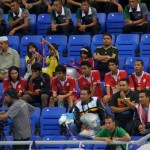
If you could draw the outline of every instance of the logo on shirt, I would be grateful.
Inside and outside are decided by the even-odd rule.
[[[21,88],[21,85],[19,85],[18,88]]]
[[[69,86],[70,84],[71,83],[67,83],[66,86]]]
[[[143,79],[144,84],[146,81],[146,79]]]

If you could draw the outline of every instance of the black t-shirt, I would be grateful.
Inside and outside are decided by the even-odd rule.
[[[123,112],[118,113],[114,113],[115,117],[115,119],[119,120],[120,121],[127,122],[127,121],[132,119],[133,118],[134,110],[130,109],[128,110],[127,110]],[[114,106],[120,108],[126,107],[128,106],[121,101],[125,101],[120,97],[120,92],[118,92],[114,94],[111,100],[110,105],[110,106]],[[130,91],[126,96],[126,98],[130,100],[131,102],[134,101],[136,102],[134,103],[138,103],[138,94],[136,92]]]

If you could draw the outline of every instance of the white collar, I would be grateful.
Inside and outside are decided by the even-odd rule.
[[[62,8],[61,15],[65,15],[65,11],[63,6]],[[58,14],[56,10],[55,13],[57,18],[59,14]]]
[[[89,7],[88,14],[89,15],[93,14],[92,13],[91,7]],[[84,17],[86,15],[84,11],[82,11],[82,17]]]
[[[136,11],[141,11],[139,4],[137,4],[137,7]],[[129,12],[133,12],[133,10],[130,6]]]
[[[18,17],[21,17],[22,13],[22,10],[19,6],[19,12]],[[13,17],[17,16],[16,15],[13,11]]]

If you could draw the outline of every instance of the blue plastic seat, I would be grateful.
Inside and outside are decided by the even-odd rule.
[[[43,37],[44,36],[36,35],[27,35],[29,36],[24,36],[21,38],[20,49],[20,56],[21,58],[25,58],[25,57],[27,54],[27,45],[31,42],[35,43],[35,44],[38,48],[39,52],[41,49],[41,41]]]
[[[4,14],[4,18],[6,25],[7,29],[9,27],[8,16],[8,14]]]
[[[67,46],[68,52],[68,57],[73,57],[75,58],[80,56],[80,49],[84,46],[90,46],[91,42],[91,36],[89,35],[71,35],[69,38]]]
[[[105,84],[104,82],[101,82],[101,86],[104,93],[104,95],[106,95],[106,91]]]
[[[103,44],[103,34],[97,34],[99,35],[94,35],[92,39],[91,46],[92,53],[94,54],[94,52],[98,46],[102,46]],[[115,45],[115,35],[112,34],[112,45]]]
[[[47,31],[51,24],[50,15],[51,14],[40,14],[37,19],[37,34],[41,35],[46,36]]]
[[[17,51],[18,51],[20,41],[20,37],[18,36],[14,36],[16,35],[12,36],[7,36],[8,38],[9,46]]]
[[[107,145],[105,144],[94,144],[93,146],[93,150],[105,150]]]
[[[30,136],[29,141],[41,141],[41,137],[37,135],[31,135],[31,138]],[[31,148],[32,150],[36,149],[40,149],[40,146],[42,145],[35,145],[35,148],[33,143]]]
[[[125,66],[124,68],[129,76],[131,74],[136,71],[134,69],[134,64],[136,60],[142,60],[144,63],[144,69],[142,69],[146,72],[150,71],[149,70],[149,62],[150,62],[148,57],[130,57],[126,59]]]
[[[148,19],[148,22],[150,22],[150,10],[148,13],[148,17],[147,15]]]
[[[106,106],[105,108],[108,114],[114,116],[114,114],[111,110],[109,106]]]
[[[29,21],[31,28],[31,34],[35,34],[36,32],[36,14],[30,14],[30,21]]]
[[[136,50],[137,52],[139,42],[139,38],[140,38],[138,34],[121,34],[117,36],[115,46],[118,48],[119,52],[119,56],[124,57],[122,58],[134,57],[135,55]]]
[[[76,13],[72,13],[72,20],[75,28],[77,26],[77,22]]]
[[[52,135],[60,135],[60,126],[58,122],[58,121],[61,116],[61,115],[66,113],[66,109],[63,107],[47,107],[43,108],[41,117],[40,118],[40,134],[41,136]]]
[[[140,56],[143,57],[150,57],[150,34],[144,34],[141,36],[140,47]]]
[[[131,141],[137,141],[143,137],[144,136],[131,136]],[[133,145],[129,144],[129,149],[132,150],[136,150],[141,146],[137,145]]]
[[[104,13],[97,13],[98,17],[98,19],[101,25],[101,29],[100,33],[104,33],[105,32],[105,28],[106,18],[106,14]]]
[[[123,14],[117,13],[118,12],[114,13],[109,13],[107,17],[106,26],[108,34],[109,33],[117,34],[122,33],[122,29],[125,24],[125,23],[124,19]]]
[[[0,106],[2,106],[4,97],[3,88],[3,83],[0,83]]]
[[[49,35],[51,36],[46,36],[45,40],[49,41],[48,42],[57,44],[58,47],[58,51],[61,58],[65,52],[66,53],[67,40],[68,40],[66,35]],[[45,48],[46,52],[46,56],[49,56],[49,53],[47,45]]]
[[[119,63],[118,68],[121,70],[123,70],[125,65],[125,58],[121,57],[118,58]]]
[[[23,78],[24,77],[26,69],[26,62],[25,58],[20,58],[20,74]]]

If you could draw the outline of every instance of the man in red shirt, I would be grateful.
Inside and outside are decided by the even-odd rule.
[[[119,70],[118,67],[118,60],[114,58],[112,58],[108,60],[108,65],[110,72],[106,73],[105,76],[105,82],[106,92],[107,96],[106,94],[103,98],[103,103],[107,105],[108,101],[111,99],[112,95],[119,91],[119,82],[122,78],[126,78],[127,76],[127,74],[125,70]]]
[[[150,88],[150,74],[147,74],[149,73],[143,71],[144,66],[144,62],[141,60],[136,60],[134,66],[134,70],[136,71],[129,76],[129,81],[130,87],[132,91],[138,91],[142,90],[146,88],[148,91]]]
[[[68,101],[68,106],[69,108],[73,107],[73,101],[77,99],[76,87],[75,80],[73,77],[66,75],[66,67],[62,65],[58,65],[55,70],[56,74],[56,75],[57,76],[53,77],[52,82],[52,88],[53,96],[51,96],[50,100],[50,104],[48,105],[53,106],[54,106],[54,102],[58,102],[58,106],[64,106],[64,101]]]
[[[103,91],[101,86],[100,83],[101,79],[100,81],[100,75],[99,71],[95,70],[91,70],[91,63],[87,61],[82,61],[81,64],[82,75],[80,75],[78,79],[78,83],[80,91],[86,87],[89,87],[91,91],[91,96],[94,96],[98,97],[101,101],[103,96]]]

